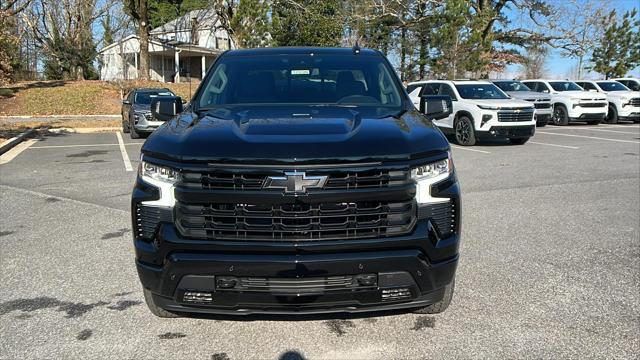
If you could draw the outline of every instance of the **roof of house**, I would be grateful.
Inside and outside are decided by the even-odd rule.
[[[119,41],[117,41],[104,47],[99,50],[98,49],[98,53],[101,53],[115,46],[117,46],[121,43],[134,39],[139,40],[139,36],[133,34],[128,36],[127,36]],[[166,45],[154,39],[149,38],[149,43],[151,43],[162,46],[166,46]]]
[[[192,19],[196,18],[199,29],[206,28],[214,28],[217,18],[215,11],[210,8],[193,10],[180,17],[166,23],[150,31],[150,34],[155,34],[173,32],[183,30],[191,30],[192,26]]]

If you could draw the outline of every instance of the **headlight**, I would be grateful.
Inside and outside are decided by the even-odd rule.
[[[498,106],[489,106],[481,105],[477,105],[480,109],[489,110],[498,110],[501,108]]]
[[[140,176],[144,179],[151,179],[161,181],[167,183],[173,184],[178,181],[179,177],[179,173],[176,171],[170,168],[153,164],[143,161],[142,160],[140,168]]]
[[[436,203],[443,202],[448,202],[450,198],[435,198],[431,196],[431,186],[436,183],[445,179],[450,176],[453,166],[450,153],[448,153],[448,158],[435,162],[417,167],[411,170],[412,179],[416,182],[416,200],[418,204]]]
[[[142,160],[139,167],[139,177],[146,183],[159,189],[160,199],[144,201],[142,203],[149,206],[172,207],[175,205],[174,187],[180,176],[179,172],[171,168],[150,163]]]
[[[411,176],[416,182],[427,179],[431,179],[443,174],[450,174],[450,157],[436,162],[420,166],[411,170]]]

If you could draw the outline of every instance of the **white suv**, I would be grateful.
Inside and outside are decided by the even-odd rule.
[[[604,80],[596,81],[582,80],[574,82],[585,90],[604,94],[609,102],[608,114],[606,120],[607,123],[617,123],[619,120],[640,121],[640,91],[632,91],[621,83],[613,80]]]
[[[601,94],[586,92],[579,86],[573,82],[565,80],[550,80],[534,79],[521,81],[534,92],[550,93],[554,111],[552,118],[553,125],[566,125],[572,121],[585,121],[590,124],[594,125],[599,123],[606,118],[608,107],[608,103],[606,97]]]
[[[512,144],[524,144],[535,132],[535,109],[532,103],[511,98],[491,82],[483,81],[458,80],[454,81],[444,80],[431,80],[410,83],[407,88],[410,97],[415,106],[419,108],[420,96],[431,95],[447,95],[452,98],[453,112],[449,117],[433,121],[444,133],[455,135],[456,141],[461,145],[473,145],[479,140],[490,138],[507,138]]]
[[[640,91],[640,80],[635,78],[614,78],[616,79],[611,79],[613,80],[621,83],[633,91]]]

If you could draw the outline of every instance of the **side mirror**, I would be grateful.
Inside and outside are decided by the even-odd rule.
[[[429,119],[433,120],[437,120],[445,118],[452,114],[452,100],[450,96],[446,95],[426,95],[420,97],[420,112],[426,115]]]
[[[131,105],[131,101],[127,100],[123,100],[122,103],[124,105]]]
[[[183,111],[183,106],[182,99],[177,96],[160,96],[152,99],[150,106],[153,118],[163,121],[168,121]]]

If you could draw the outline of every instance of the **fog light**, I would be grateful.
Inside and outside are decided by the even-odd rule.
[[[212,293],[206,292],[202,292],[186,291],[183,296],[183,302],[196,303],[211,303],[213,302],[213,298]]]
[[[382,292],[382,301],[391,301],[404,299],[411,298],[411,292],[409,288],[395,288],[393,289],[383,289]]]
[[[485,124],[492,119],[492,115],[483,115],[482,118],[481,122],[481,126],[485,126],[483,125]]]

